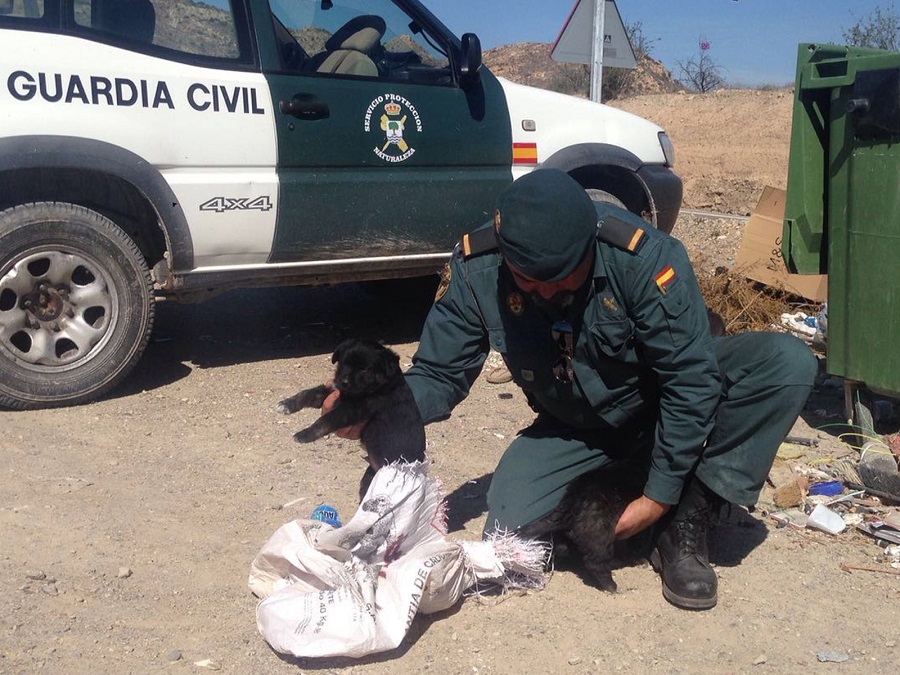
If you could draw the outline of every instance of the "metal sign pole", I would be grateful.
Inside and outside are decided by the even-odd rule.
[[[602,68],[605,37],[605,0],[594,0],[593,28],[590,97],[591,101],[597,102],[601,102]]]

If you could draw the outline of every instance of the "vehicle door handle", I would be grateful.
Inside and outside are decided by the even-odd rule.
[[[331,115],[327,104],[315,100],[314,96],[310,94],[297,94],[289,101],[283,100],[279,101],[279,109],[283,114],[287,114],[303,120],[314,120],[327,118]]]

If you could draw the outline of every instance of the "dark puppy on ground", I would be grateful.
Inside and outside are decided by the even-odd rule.
[[[303,408],[321,408],[326,398],[337,389],[341,393],[334,408],[308,427],[294,434],[294,440],[301,443],[309,443],[342,428],[365,422],[360,441],[367,455],[369,465],[360,482],[360,500],[364,496],[376,471],[387,464],[400,460],[409,462],[424,461],[426,443],[424,425],[416,403],[399,366],[399,356],[388,348],[371,341],[351,339],[339,344],[332,357],[332,363],[337,364],[332,385],[322,385],[301,391],[279,403],[277,409],[284,414],[291,414]]]
[[[626,542],[614,542],[615,527],[627,504],[641,495],[647,478],[646,470],[640,470],[632,463],[614,469],[608,468],[594,470],[579,477],[568,486],[565,496],[557,507],[544,517],[517,530],[516,534],[529,538],[552,538],[556,549],[567,552],[573,549],[582,557],[584,566],[594,584],[603,590],[615,592],[617,587],[611,573],[613,563],[616,558],[633,559],[649,553],[651,531],[640,533]],[[725,323],[720,315],[707,307],[710,332],[714,337],[726,335]]]
[[[582,475],[570,484],[563,499],[557,507],[544,517],[517,530],[516,534],[525,538],[545,538],[551,534],[556,552],[576,552],[580,555],[591,582],[604,591],[615,592],[618,588],[611,574],[615,559],[630,559],[637,557],[636,546],[642,544],[640,540],[630,544],[614,542],[615,526],[628,503],[638,497],[642,492],[646,477],[632,467],[598,469]]]

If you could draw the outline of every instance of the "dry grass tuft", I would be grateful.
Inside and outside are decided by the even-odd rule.
[[[727,334],[733,334],[749,331],[771,331],[775,327],[780,330],[782,314],[803,311],[809,314],[815,314],[816,306],[803,299],[747,279],[736,270],[719,268],[714,275],[698,276],[698,281],[702,293],[709,308],[718,313],[724,320]]]

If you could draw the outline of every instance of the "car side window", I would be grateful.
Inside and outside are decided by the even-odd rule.
[[[74,19],[77,26],[127,47],[132,48],[155,46],[186,54],[217,59],[237,59],[241,57],[232,0],[194,0],[187,2],[180,0],[74,0]]]
[[[0,17],[27,18],[31,19],[42,18],[44,15],[44,0],[0,0]]]
[[[389,0],[269,0],[276,37],[279,43],[282,70],[317,76],[358,77],[445,85],[452,84],[452,75],[447,54],[449,47],[430,34],[415,20]]]

